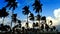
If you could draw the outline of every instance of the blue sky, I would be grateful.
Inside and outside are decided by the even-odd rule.
[[[42,14],[42,16],[46,16],[47,17],[47,16],[52,16],[52,17],[55,17],[53,16],[53,10],[56,9],[60,7],[60,4],[59,3],[60,3],[60,0],[40,0],[41,2],[44,5],[42,6],[42,13],[41,14]],[[22,18],[24,15],[22,14],[22,9],[24,6],[29,5],[30,6],[30,10],[31,12],[34,12],[33,9],[32,5],[34,3],[34,0],[17,0],[18,1],[18,7],[16,8],[15,13],[18,13],[18,17],[19,17],[23,19],[26,17]],[[0,9],[3,7],[8,3],[4,2],[4,0],[2,0],[0,1]],[[34,14],[35,14],[35,13]]]

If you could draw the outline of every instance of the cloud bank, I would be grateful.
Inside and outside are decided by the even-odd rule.
[[[54,18],[50,16],[47,17],[47,20],[52,20],[53,21],[53,25],[58,26],[56,25],[60,25],[60,8],[57,8],[59,9],[55,9],[53,12],[54,14]]]

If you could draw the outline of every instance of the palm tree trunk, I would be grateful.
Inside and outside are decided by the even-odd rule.
[[[40,17],[39,19],[39,29],[40,27]],[[40,12],[37,14],[40,15]]]
[[[34,25],[33,28],[34,30]],[[33,22],[34,24],[34,21]]]
[[[11,21],[11,30],[12,28],[12,20]],[[14,11],[12,11],[12,15],[13,15]],[[10,17],[12,18],[12,16]]]
[[[12,34],[12,21],[11,19],[11,33]],[[12,14],[13,16],[14,11],[12,9]],[[12,19],[12,15],[11,17],[11,18]]]
[[[2,24],[4,24],[4,16],[3,19]]]
[[[28,14],[27,17],[27,29],[29,27],[28,24]]]

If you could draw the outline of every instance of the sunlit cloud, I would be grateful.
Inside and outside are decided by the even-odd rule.
[[[60,18],[60,8],[54,10],[54,14],[55,18]]]
[[[54,26],[59,25],[60,25],[60,8],[56,9],[54,11],[54,18],[50,16],[47,17],[47,20],[52,20],[53,21],[53,25],[56,25]]]

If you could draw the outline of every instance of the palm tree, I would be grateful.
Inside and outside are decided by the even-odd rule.
[[[26,15],[27,15],[27,23],[26,24],[28,29],[28,14],[30,13],[28,5],[27,7],[26,5],[23,9],[23,14]]]
[[[17,20],[17,14],[13,14],[12,16],[12,20],[15,24]]]
[[[40,11],[41,13],[42,11],[42,4],[38,1],[40,0],[35,0],[35,3],[32,5],[34,9],[32,9],[36,11],[36,14],[37,12],[40,17]],[[40,22],[40,18],[39,19],[39,24]]]
[[[40,22],[40,18],[42,17],[38,14],[36,17],[36,20],[39,21],[39,24]],[[40,28],[40,24],[39,25]]]
[[[41,29],[43,32],[44,26],[44,24],[41,24]]]
[[[40,19],[43,20],[46,22],[46,17],[44,16]]]
[[[54,25],[53,28],[54,32],[56,29],[56,27]]]
[[[15,1],[17,0],[5,0],[6,3],[7,1],[7,5],[4,7],[11,9],[12,8],[13,9],[12,12],[12,17],[14,12],[14,11],[17,7],[17,3],[19,3]],[[12,20],[11,22],[11,28],[12,26]]]
[[[48,30],[47,26],[48,28],[48,25],[46,23],[46,17],[44,15],[42,18],[41,16],[42,23],[41,27],[43,31],[44,27],[45,24],[45,28],[47,28],[46,30]],[[43,27],[42,28],[42,26],[43,26]]]
[[[14,11],[16,7],[17,9],[17,3],[19,3],[15,1],[17,0],[6,0],[4,1],[9,3],[5,6],[7,8],[8,6],[10,10],[12,7]]]
[[[35,12],[39,14],[41,11],[42,13],[42,4],[38,1],[40,0],[35,0],[35,3],[32,5],[34,9],[32,9],[37,11]]]
[[[31,21],[33,21],[34,24],[34,17],[33,12],[32,14],[31,12],[29,17]],[[34,27],[33,26],[33,28],[34,28]]]
[[[33,30],[34,32],[35,23],[33,23]]]
[[[0,9],[0,18],[4,17],[3,18],[3,22],[1,23],[4,23],[4,18],[8,16],[10,14],[7,12],[5,7],[1,8],[3,9]]]
[[[21,29],[21,22],[22,21],[18,20],[19,26]]]
[[[31,12],[29,17],[31,21],[34,21],[34,17],[33,12],[32,14]]]
[[[48,31],[50,27],[49,28],[48,24],[45,23],[45,27],[46,31]],[[51,30],[52,30],[52,29],[51,28]]]

